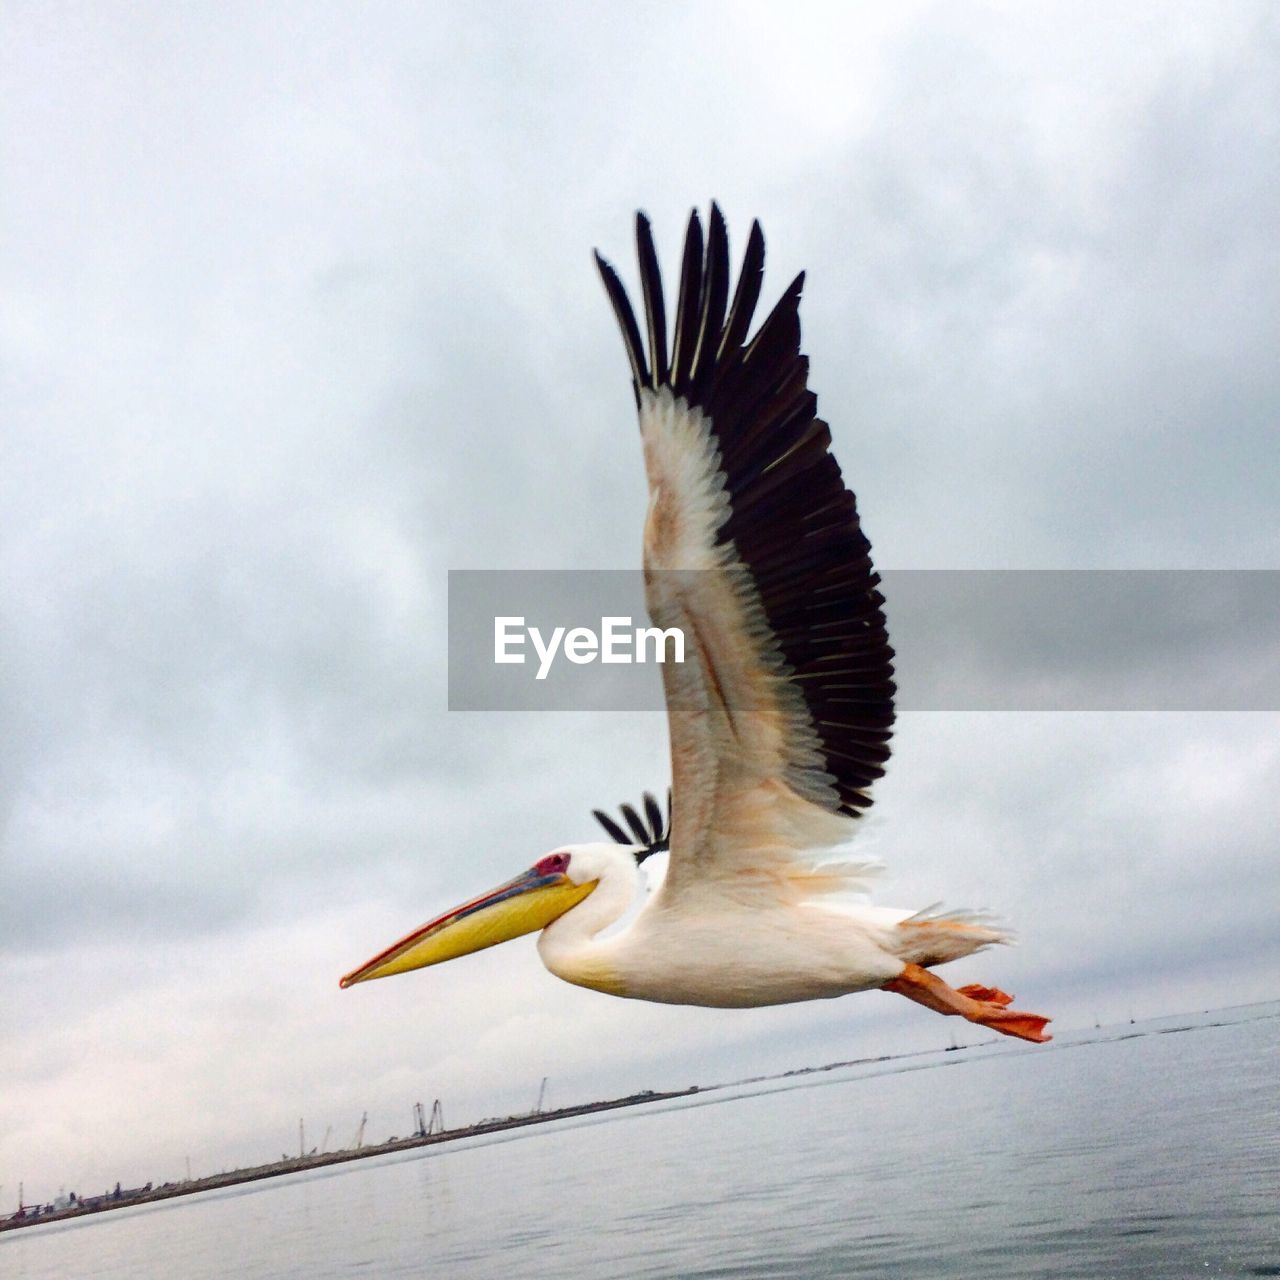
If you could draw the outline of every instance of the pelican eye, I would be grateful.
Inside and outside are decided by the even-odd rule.
[[[555,853],[547,856],[536,864],[535,871],[540,875],[564,874],[567,870],[569,865],[569,855],[562,853]]]

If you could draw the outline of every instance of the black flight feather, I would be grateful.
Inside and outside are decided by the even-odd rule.
[[[626,845],[631,844],[631,839],[613,820],[610,816],[598,809],[593,809],[592,814],[615,842]]]
[[[648,370],[645,362],[643,343],[628,297],[615,271],[596,250],[595,259],[623,335],[632,371],[633,382],[638,403],[639,387],[648,383]]]
[[[691,214],[687,231],[680,286],[678,292],[670,375],[670,384],[678,396],[687,390],[692,370],[692,359],[697,339],[697,332],[701,308],[703,257],[703,233],[696,209]]]
[[[648,324],[649,344],[652,366],[649,385],[655,389],[667,382],[669,375],[665,313],[660,273],[649,220],[641,211],[636,214],[637,253],[640,267],[642,291]]]

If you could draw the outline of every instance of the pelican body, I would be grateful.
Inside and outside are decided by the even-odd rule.
[[[865,899],[878,868],[842,856],[889,757],[895,689],[883,602],[852,492],[845,485],[800,352],[800,275],[749,338],[763,274],[764,239],[753,223],[732,301],[726,226],[714,204],[706,238],[696,211],[689,221],[669,345],[664,294],[649,222],[636,215],[645,335],[613,267],[595,255],[629,358],[649,494],[643,539],[646,603],[654,626],[683,630],[687,661],[662,666],[671,747],[672,787],[666,812],[646,793],[642,814],[624,804],[621,824],[595,810],[612,842],[564,845],[510,882],[423,925],[342,979],[343,987],[434,964],[537,930],[542,963],[563,980],[615,996],[705,1007],[756,1007],[883,989],[1018,1038],[1046,1041],[1046,1017],[1012,1010],[1006,993],[976,984],[953,990],[930,969],[1011,938],[984,913],[876,907]],[[668,874],[628,927],[610,932],[642,892],[640,864],[659,851],[669,851]]]
[[[546,968],[564,980],[627,997],[666,1003],[723,1007],[751,1007],[833,997],[882,985],[902,973],[904,960],[889,950],[907,943],[913,957],[923,958],[919,940],[897,929],[898,921],[909,913],[865,907],[855,914],[798,899],[793,911],[781,911],[767,903],[721,896],[691,908],[647,906],[629,929],[611,936],[598,936],[623,914],[640,888],[633,858],[613,845],[582,845],[566,851],[568,876],[594,876],[598,887],[582,905],[546,926],[537,945]]]

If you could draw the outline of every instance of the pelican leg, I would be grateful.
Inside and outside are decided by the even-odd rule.
[[[1008,1008],[1011,998],[999,990],[973,985],[959,990],[954,989],[923,967],[909,963],[898,977],[883,985],[883,989],[902,995],[934,1011],[947,1016],[959,1016],[1003,1034],[1039,1043],[1052,1039],[1044,1030],[1050,1018],[1018,1011]]]

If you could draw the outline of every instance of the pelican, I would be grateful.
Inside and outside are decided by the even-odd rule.
[[[666,813],[648,793],[641,808],[622,807],[623,826],[596,810],[610,841],[563,845],[502,886],[429,921],[342,978],[343,988],[449,960],[541,929],[537,950],[551,973],[572,984],[621,997],[696,1006],[751,1007],[829,998],[877,988],[1025,1041],[1046,1042],[1046,1017],[1013,1010],[1010,996],[992,986],[948,986],[931,969],[1011,938],[985,912],[894,909],[865,900],[877,866],[841,857],[888,758],[896,689],[882,597],[852,493],[843,482],[800,348],[801,273],[750,337],[763,277],[764,236],[753,222],[732,300],[727,224],[713,203],[705,237],[696,209],[689,220],[670,331],[650,222],[638,213],[636,231],[645,335],[615,270],[594,254],[629,360],[649,493],[643,540],[646,605],[655,627],[683,631],[687,660],[662,666],[673,783]],[[642,893],[640,863],[658,850],[668,851],[668,874],[627,927],[612,930]]]

